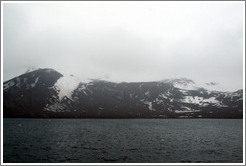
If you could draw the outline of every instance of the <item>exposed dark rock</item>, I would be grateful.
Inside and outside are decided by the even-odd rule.
[[[79,83],[70,96],[59,97],[60,89],[54,85],[63,75],[52,69],[40,69],[22,75],[5,82],[3,86],[3,113],[4,117],[60,118],[243,118],[243,90],[239,90],[235,92],[231,92],[209,91],[203,88],[188,90],[176,87],[175,84],[182,84],[186,86],[190,84],[195,84],[194,81],[187,79],[179,79],[157,82],[114,83],[105,81],[95,80],[89,83]]]

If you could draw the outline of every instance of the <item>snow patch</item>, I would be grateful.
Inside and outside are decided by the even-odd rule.
[[[229,107],[225,105],[224,105],[214,97],[211,97],[207,99],[203,99],[203,97],[193,96],[195,97],[191,96],[185,96],[185,98],[181,100],[182,102],[186,103],[197,104],[201,106],[208,106],[210,104],[221,107]]]
[[[156,104],[161,104],[163,101],[157,98],[156,98],[154,102],[158,103]]]
[[[77,90],[82,91],[86,96],[87,94],[86,90],[87,88],[87,84],[81,84],[80,88]]]
[[[195,82],[192,80],[185,78],[178,78],[174,79],[166,79],[160,82],[169,83],[171,84],[175,87],[180,89],[189,90],[196,90],[201,88],[205,89],[209,91],[214,91],[229,92],[233,91],[232,89],[228,89],[225,85],[215,82],[209,82],[207,83],[201,82],[197,80]]]
[[[174,84],[172,85],[176,88],[188,90],[195,90],[198,88],[195,86],[195,82],[189,79],[185,78],[178,78],[174,79],[169,79],[163,80],[163,82],[168,83]]]
[[[185,95],[189,94],[188,93],[187,90],[181,89],[178,90],[183,93]]]
[[[16,82],[16,87],[20,88],[21,82],[21,81],[20,77],[18,77],[16,78],[17,84]]]
[[[152,106],[152,102],[145,101],[144,104],[147,104],[149,109],[149,110],[156,111]]]
[[[79,91],[84,90],[86,89],[86,85],[85,84],[81,84],[80,88],[77,90],[81,90]]]
[[[182,109],[189,110],[190,112],[191,108],[190,107],[182,106],[181,107]]]
[[[139,85],[139,89],[141,90],[141,89],[144,84],[143,83]]]
[[[214,98],[216,97],[211,97],[207,99],[202,100],[204,101],[202,102],[213,103],[218,103],[219,101]]]
[[[67,96],[70,100],[71,98],[71,96],[74,90],[76,89],[80,82],[79,79],[73,76],[69,75],[66,75],[62,77],[55,83],[54,87],[58,90],[59,99],[61,100],[63,97]]]
[[[32,85],[31,83],[31,88],[35,87],[39,79],[39,77],[38,76],[35,80],[35,81]]]
[[[163,98],[168,99],[168,97],[163,94],[159,94],[159,96]]]
[[[54,112],[66,112],[66,109],[64,109],[65,107],[65,105],[58,103],[52,103],[54,104],[50,105],[49,106],[44,108],[45,111]]]
[[[175,113],[189,113],[196,112],[200,112],[200,110],[193,110],[189,109],[191,110],[175,110]]]
[[[4,84],[3,85],[3,90],[5,90],[13,86],[14,85],[15,85],[14,81],[10,81]]]
[[[181,100],[181,101],[185,103],[200,104],[203,99],[203,97],[193,96],[195,97],[191,96],[185,96],[185,98]]]
[[[206,106],[204,105],[206,103],[210,103],[217,106],[222,107],[228,107],[228,106],[221,103],[220,101],[216,100],[216,98],[215,97],[211,97],[211,98],[203,100],[203,102],[204,102],[203,106]]]
[[[179,118],[189,118],[189,116],[179,116]]]
[[[148,91],[144,93],[146,94],[145,95],[149,96],[150,92]]]

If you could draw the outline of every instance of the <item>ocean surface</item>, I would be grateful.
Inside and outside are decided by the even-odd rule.
[[[237,163],[243,162],[243,119],[3,119],[3,163],[88,163],[103,163],[107,162],[122,163],[190,163]]]

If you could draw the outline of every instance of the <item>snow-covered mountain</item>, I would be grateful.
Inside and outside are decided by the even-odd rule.
[[[62,74],[52,69],[40,69],[31,71],[3,83],[3,99],[4,117],[21,117],[74,118],[243,118],[243,90],[239,90],[235,92],[229,92],[215,91],[207,89],[198,85],[192,80],[186,78],[174,79],[170,79],[153,82],[147,82],[117,83],[98,80],[94,80],[86,83],[81,81],[76,77],[72,75]],[[218,85],[218,83],[211,82],[204,84],[209,87]]]

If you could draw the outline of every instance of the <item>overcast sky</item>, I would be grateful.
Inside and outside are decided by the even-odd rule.
[[[100,1],[93,2],[65,3],[3,3],[3,77],[4,81],[23,73],[30,67],[59,69],[77,76],[83,80],[89,78],[102,79],[119,82],[124,81],[128,82],[135,81],[156,81],[171,78],[185,77],[202,82],[217,82],[230,90],[235,90],[243,88],[243,70],[244,6],[243,2],[189,2],[141,1],[137,2],[123,1],[108,2]]]

